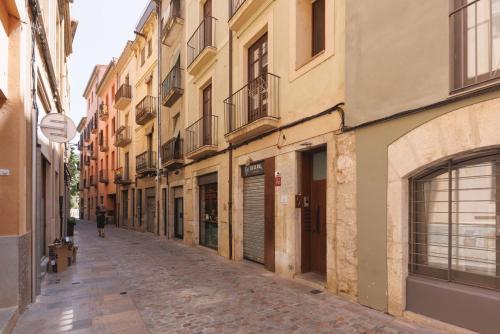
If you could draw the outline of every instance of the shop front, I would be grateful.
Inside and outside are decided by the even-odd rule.
[[[199,241],[200,245],[217,250],[218,246],[218,192],[217,173],[212,173],[214,174],[205,175],[198,177],[199,195]]]
[[[247,164],[241,167],[241,173],[243,180],[243,258],[258,263],[265,265],[268,270],[274,271],[274,259],[275,253],[274,241],[275,237],[274,228],[274,212],[275,208],[274,191],[274,157],[261,161]]]

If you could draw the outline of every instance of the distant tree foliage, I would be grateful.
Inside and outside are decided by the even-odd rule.
[[[72,145],[70,151],[69,167],[69,171],[71,176],[70,187],[70,194],[72,198],[80,196],[79,195],[79,182],[80,178],[79,163],[79,157],[77,153],[76,154],[75,149]]]

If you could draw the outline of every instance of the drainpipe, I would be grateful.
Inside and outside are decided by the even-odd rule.
[[[228,153],[229,164],[228,162],[229,170],[229,180],[228,185],[229,189],[228,214],[228,223],[229,245],[229,258],[233,260],[233,230],[232,228],[233,200],[233,153],[232,144],[230,142],[229,146]],[[232,32],[229,28],[229,65],[228,63],[229,71],[228,85],[229,87],[229,98],[232,94],[232,76],[233,68],[232,64],[233,38]],[[229,13],[231,13],[232,2],[230,0],[228,1],[229,9]],[[230,114],[229,117],[233,117]],[[228,122],[231,122],[230,118]]]
[[[158,72],[157,77],[158,92],[157,103],[157,133],[158,131],[157,140],[157,164],[156,183],[156,187],[157,219],[157,232],[158,236],[161,236],[160,229],[160,208],[161,186],[161,165],[162,161],[161,152],[161,128],[162,124],[161,119],[162,112],[161,95],[161,69],[162,59],[161,28],[162,30],[161,21],[161,12],[162,0],[154,0],[156,4],[157,16],[157,26],[158,24],[157,33],[158,42],[157,52],[158,56],[157,60],[158,64],[157,68]]]
[[[38,191],[37,182],[37,135],[38,109],[36,103],[36,93],[37,95],[35,68],[35,45],[36,41],[35,32],[35,27],[32,27],[31,63],[32,97],[32,111],[31,113],[32,121],[31,155],[32,159],[31,164],[32,171],[31,200],[31,208],[32,212],[31,221],[31,294],[31,302],[35,302],[37,293],[38,267],[38,260],[39,256],[37,246],[37,213],[37,195]],[[36,25],[36,17],[34,20]]]
[[[121,204],[123,200],[121,196],[121,188],[120,184],[117,184],[115,179],[116,171],[116,167],[120,165],[120,147],[116,147],[116,155],[115,166],[112,166],[113,170],[112,171],[115,184],[116,194],[115,199],[116,213],[115,211],[116,219],[115,219],[117,227],[121,226],[122,223],[120,219]],[[116,141],[117,131],[120,127],[120,114],[116,111],[116,122],[115,139]],[[115,95],[113,98],[116,104],[116,92],[119,88],[119,73],[117,69],[116,74],[116,81],[115,79],[116,87]],[[107,139],[108,141],[108,148],[110,145],[110,140],[109,135]],[[115,65],[116,67],[118,60]],[[128,211],[127,216],[128,218]],[[123,177],[123,171],[122,174]],[[109,175],[108,178],[109,181]]]

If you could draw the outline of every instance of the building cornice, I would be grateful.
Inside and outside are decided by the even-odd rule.
[[[107,86],[108,82],[111,80],[115,79],[115,75],[114,77],[116,66],[116,60],[117,59],[113,58],[108,65],[106,70],[98,84],[97,90],[96,93],[99,97],[100,96]]]
[[[98,74],[100,67],[106,66],[108,65],[95,65],[91,75],[86,85],[83,95],[83,97],[87,99],[91,89],[94,83],[97,82],[98,78]]]

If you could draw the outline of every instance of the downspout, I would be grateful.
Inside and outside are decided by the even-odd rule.
[[[233,152],[232,144],[230,142],[229,146],[228,153],[229,164],[228,162],[229,170],[229,180],[228,185],[229,189],[228,194],[229,194],[228,209],[228,223],[229,245],[229,259],[233,259],[233,228],[232,224],[233,206]],[[229,87],[229,97],[233,96],[232,95],[232,81],[233,63],[232,59],[233,43],[233,35],[231,29],[229,29],[229,65],[228,63],[229,71],[228,85]],[[229,9],[229,13],[231,13],[232,4],[232,0],[229,0],[228,3]],[[231,120],[232,114],[228,115],[228,120],[231,125]]]
[[[38,111],[36,103],[36,86],[35,63],[35,46],[36,40],[34,27],[32,27],[31,64],[32,88],[32,110],[31,114],[32,120],[31,156],[32,156],[31,166],[32,170],[31,201],[32,201],[31,206],[32,213],[31,218],[31,271],[31,302],[35,302],[37,293],[38,267],[38,251],[36,242],[37,236],[37,229],[36,231],[37,223],[37,195],[38,191],[37,186],[37,133]],[[36,25],[36,17],[35,15],[34,20]]]
[[[121,189],[121,185],[116,183],[116,178],[115,180],[116,172],[116,167],[121,165],[120,160],[121,162],[120,155],[120,147],[116,146],[116,157],[115,166],[112,166],[113,168],[112,172],[116,190],[115,203],[117,209],[116,216],[116,223],[118,227],[122,225],[120,212],[122,209],[121,205],[123,201]],[[114,136],[116,142],[117,131],[120,127],[120,115],[115,107],[116,121],[117,122]],[[116,81],[115,79],[116,86],[115,95],[113,98],[114,103],[116,103],[116,92],[119,88],[119,72],[116,66]],[[108,148],[110,145],[110,141],[108,136]],[[118,65],[118,60],[115,64]],[[128,218],[128,211],[126,214]],[[123,171],[122,174],[123,177]]]
[[[158,133],[157,138],[157,162],[156,185],[156,196],[157,225],[157,232],[158,236],[161,236],[160,229],[160,215],[161,179],[161,165],[162,161],[161,152],[161,125],[162,127],[161,118],[162,113],[161,94],[161,69],[162,59],[161,28],[162,30],[161,21],[161,10],[162,0],[155,0],[156,4],[157,14],[157,36],[158,42],[157,52],[158,56],[157,61],[158,65],[157,68],[158,72],[157,77],[158,92],[157,103],[157,129]]]

